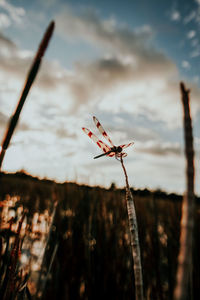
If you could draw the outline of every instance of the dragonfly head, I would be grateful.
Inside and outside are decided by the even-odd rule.
[[[116,153],[118,153],[122,152],[122,147],[118,146],[115,146],[111,148],[112,151]]]
[[[122,152],[122,147],[118,146],[117,149],[118,154],[119,153]]]

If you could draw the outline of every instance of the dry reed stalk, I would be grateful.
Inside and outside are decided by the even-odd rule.
[[[130,189],[128,181],[128,176],[123,162],[122,155],[121,157],[121,164],[125,175],[126,185],[126,201],[128,213],[131,244],[133,260],[134,273],[135,283],[135,296],[136,300],[143,300],[143,283],[142,270],[141,259],[139,242],[138,231],[137,221],[136,214],[133,197]]]
[[[38,50],[36,54],[29,72],[23,89],[17,106],[15,112],[11,118],[4,137],[0,154],[0,172],[3,161],[5,153],[8,147],[14,131],[16,126],[23,106],[28,94],[31,87],[35,79],[39,69],[42,58],[43,57],[46,50],[54,29],[54,21],[52,21],[49,25],[47,29],[39,46]]]
[[[192,242],[194,223],[194,208],[195,204],[194,187],[194,156],[193,141],[192,126],[192,122],[190,114],[189,97],[189,90],[186,90],[184,84],[180,82],[181,95],[183,107],[184,117],[184,129],[185,145],[186,167],[186,171],[187,189],[183,200],[182,207],[181,229],[180,238],[180,247],[178,259],[177,277],[177,281],[176,286],[174,293],[174,300],[184,300],[188,299],[188,290],[190,277],[192,269]]]
[[[3,295],[3,300],[6,300],[11,298],[15,290],[15,285],[16,275],[17,265],[19,257],[21,250],[21,240],[20,236],[22,225],[24,221],[25,215],[26,217],[26,212],[24,212],[19,222],[16,234],[15,239],[10,255],[10,260],[8,265],[7,270],[4,281],[5,292]]]
[[[36,294],[38,297],[38,298],[42,297],[48,277],[53,261],[51,263],[51,260],[49,266],[47,266],[47,270],[45,269],[46,259],[46,254],[48,250],[49,246],[49,243],[52,232],[56,214],[58,203],[56,195],[56,193],[54,193],[53,195],[55,202],[54,200],[53,206],[53,210],[51,218],[51,222],[49,226],[49,231],[46,240],[45,245],[45,249],[43,255],[42,261],[40,269],[40,274],[37,283],[37,290]],[[53,251],[53,255],[52,255],[51,259],[54,259],[57,251],[58,246],[57,242],[56,245]]]

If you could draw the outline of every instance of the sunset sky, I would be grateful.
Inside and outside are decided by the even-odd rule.
[[[116,145],[133,141],[135,145],[127,149],[128,155],[125,160],[131,186],[138,188],[162,189],[171,192],[183,193],[185,188],[185,166],[182,121],[182,110],[179,86],[180,81],[184,81],[187,88],[191,89],[191,107],[194,130],[194,142],[196,154],[196,193],[200,194],[199,176],[200,138],[200,0],[165,1],[153,0],[120,1],[114,0],[90,0],[68,1],[60,0],[12,1],[0,0],[0,136],[2,140],[9,118],[14,111],[35,52],[46,28],[51,20],[55,20],[56,27],[38,75],[23,109],[18,126],[4,160],[3,171],[14,172],[23,169],[35,176],[51,178],[61,182],[66,180],[109,187],[113,181],[120,187],[124,185],[124,179],[120,163],[114,158],[104,157],[93,161],[95,155],[101,154],[101,150],[82,132],[81,127],[87,127],[100,137],[92,118],[93,114],[98,118]]]

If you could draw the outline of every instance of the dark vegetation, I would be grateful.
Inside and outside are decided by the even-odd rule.
[[[52,214],[55,204],[58,203],[53,221],[50,227],[50,234],[46,237],[45,254],[37,272],[32,271],[29,263],[29,277],[27,287],[29,288],[33,298],[52,299],[113,299],[134,299],[134,279],[131,250],[129,242],[129,231],[125,198],[125,191],[121,189],[116,189],[114,183],[109,190],[98,187],[92,187],[70,183],[58,184],[49,180],[40,180],[21,172],[14,174],[1,174],[0,182],[1,186],[0,193],[1,202],[9,197],[19,196],[15,208],[22,206],[28,210],[26,215],[29,228],[26,232],[26,239],[31,233],[31,223],[35,212],[42,214],[46,209]],[[132,190],[137,214],[143,271],[145,299],[172,299],[176,273],[179,242],[181,207],[182,197],[174,194],[167,194],[161,191],[151,192],[147,190]],[[194,244],[194,266],[191,280],[194,294],[190,299],[197,299],[200,292],[200,266],[199,262],[200,244],[200,199],[196,199],[195,228],[193,240]],[[5,243],[6,237],[5,229],[1,228],[1,243]],[[22,243],[21,252],[27,251]],[[7,233],[11,234],[12,229],[7,229]],[[40,239],[39,233],[34,241]],[[2,248],[1,254],[6,255]],[[0,266],[2,271],[3,259]],[[33,246],[33,242],[29,246]]]

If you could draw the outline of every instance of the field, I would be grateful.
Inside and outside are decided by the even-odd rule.
[[[4,242],[12,239],[22,214],[23,209],[27,209],[24,225],[21,232],[22,243],[18,266],[18,271],[21,269],[29,275],[27,282],[27,288],[34,299],[100,299],[105,298],[116,299],[134,299],[134,278],[125,195],[125,190],[115,188],[114,184],[108,189],[79,185],[71,183],[58,184],[52,181],[36,179],[22,172],[14,174],[1,174],[1,186],[0,195],[1,203],[8,203],[8,207],[1,205],[1,238]],[[174,194],[169,194],[159,191],[151,192],[147,190],[132,190],[135,203],[138,223],[144,286],[144,299],[172,299],[176,273],[179,244],[181,205],[182,197]],[[190,278],[190,299],[196,299],[200,292],[200,267],[199,263],[200,243],[200,199],[196,199],[195,226],[193,241],[193,269]],[[9,216],[13,217],[12,229],[8,227]],[[3,271],[1,263],[1,273]],[[40,251],[36,250],[40,247]]]

